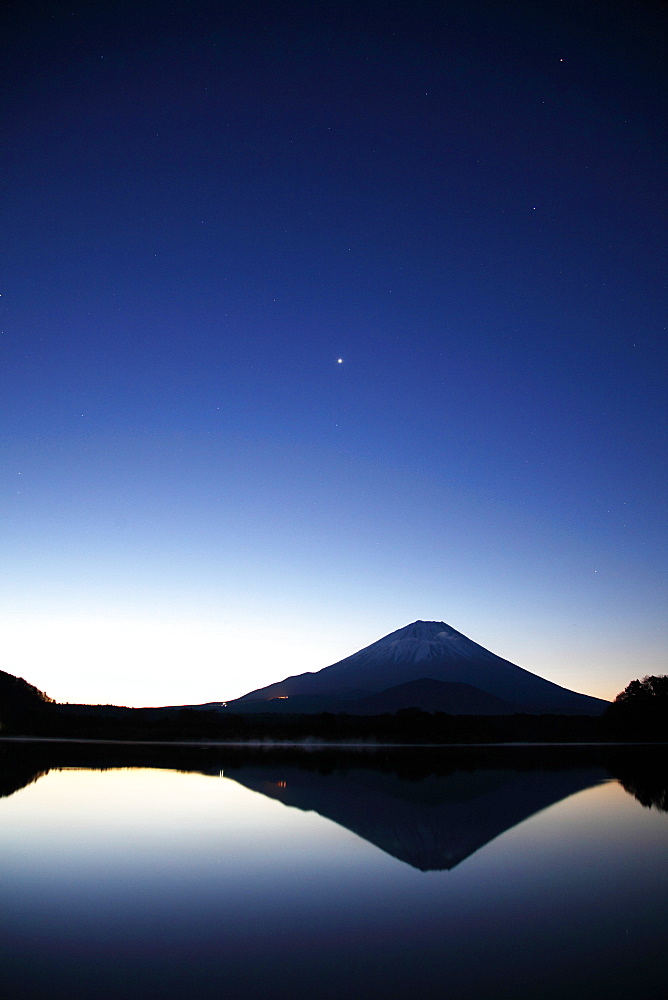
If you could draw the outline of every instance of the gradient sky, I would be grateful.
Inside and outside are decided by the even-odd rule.
[[[0,390],[2,446],[2,651],[0,665],[62,700],[167,705],[229,699],[289,674],[319,669],[415,619],[442,620],[515,663],[575,690],[610,699],[634,677],[666,672],[666,192],[666,7],[649,0],[358,2],[25,2],[8,0],[0,20],[1,207]]]

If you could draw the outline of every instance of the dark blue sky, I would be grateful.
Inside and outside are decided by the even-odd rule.
[[[228,699],[289,673],[322,667],[416,618],[444,620],[496,652],[568,687],[610,698],[634,676],[665,671],[666,79],[666,7],[658,3],[538,2],[270,3],[180,2],[5,3],[0,24],[3,204],[0,285],[5,653],[0,665],[61,698],[142,704]]]

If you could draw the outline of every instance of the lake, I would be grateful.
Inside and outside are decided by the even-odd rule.
[[[665,748],[459,748],[358,751],[126,746],[0,741],[0,862],[1,878],[0,991],[5,1000],[51,998],[225,998],[251,1000],[393,998],[659,998],[668,978],[668,825]]]

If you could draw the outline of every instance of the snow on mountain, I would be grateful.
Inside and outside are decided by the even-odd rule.
[[[568,690],[520,667],[482,647],[444,622],[416,621],[386,636],[342,660],[317,672],[296,675],[247,694],[233,703],[241,709],[245,703],[310,695],[346,696],[355,691],[361,695],[379,692],[392,686],[429,678],[440,681],[468,684],[512,704],[516,711],[576,714],[601,714],[607,702]]]

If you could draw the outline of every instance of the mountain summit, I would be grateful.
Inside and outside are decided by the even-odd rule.
[[[409,698],[415,695],[415,686],[408,682],[440,681],[437,711],[447,711],[447,687],[452,685],[453,714],[464,714],[456,706],[455,687],[460,698],[462,685],[479,690],[479,709],[469,696],[467,714],[490,714],[489,704],[495,702],[495,713],[601,714],[608,702],[569,690],[528,671],[489,651],[443,622],[416,621],[384,637],[346,658],[318,671],[300,674],[251,692],[227,705],[241,711],[284,710],[301,712],[331,710],[373,713],[364,704],[374,704],[376,700],[368,697],[401,686],[407,686]],[[400,708],[396,697],[385,696]]]

